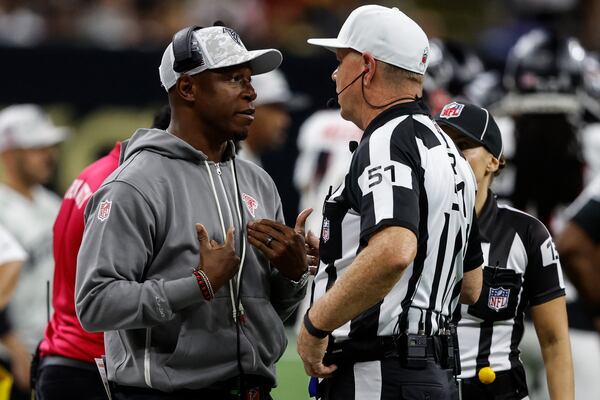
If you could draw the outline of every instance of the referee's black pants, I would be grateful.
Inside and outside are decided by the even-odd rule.
[[[442,369],[433,358],[428,359],[426,367],[421,369],[410,369],[401,366],[399,357],[393,357],[380,360],[341,365],[331,378],[324,379],[319,386],[320,400],[451,400],[458,399],[457,388],[451,371]]]

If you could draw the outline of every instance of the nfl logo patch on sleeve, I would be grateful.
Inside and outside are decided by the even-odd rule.
[[[113,202],[109,200],[105,200],[100,203],[100,205],[98,211],[97,218],[101,221],[105,221],[109,216],[111,208],[112,203]]]

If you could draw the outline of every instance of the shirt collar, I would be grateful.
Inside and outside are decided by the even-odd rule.
[[[496,197],[496,194],[489,190],[488,191],[488,195],[486,201],[478,218],[479,228],[481,238],[486,242],[490,242],[490,238],[492,237],[492,233],[495,226],[495,220],[497,215],[498,209]]]
[[[361,140],[365,140],[371,133],[392,119],[405,115],[420,114],[430,115],[430,111],[422,99],[423,98],[418,98],[417,100],[398,104],[391,107],[378,114],[369,124],[365,130]]]

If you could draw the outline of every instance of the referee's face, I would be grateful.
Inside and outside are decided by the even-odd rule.
[[[345,119],[354,122],[357,117],[357,107],[360,102],[356,101],[361,92],[361,84],[360,79],[351,84],[364,69],[363,61],[361,54],[351,49],[336,49],[336,57],[338,61],[338,67],[332,72],[332,79],[336,85],[336,91],[341,111],[341,116]]]
[[[445,126],[443,129],[452,139],[458,149],[462,151],[463,154],[469,163],[475,175],[478,187],[478,190],[482,190],[487,191],[491,183],[494,172],[498,170],[498,162],[487,149],[478,143],[472,140],[450,127]]]

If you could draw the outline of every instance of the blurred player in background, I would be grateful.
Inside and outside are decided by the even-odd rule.
[[[580,294],[585,300],[593,313],[598,316],[600,309],[600,185],[600,175],[588,185],[584,191],[566,211],[569,221],[558,238],[557,243],[559,252],[567,275],[578,290]],[[600,333],[600,326],[597,326]]]
[[[293,99],[292,93],[282,71],[278,69],[270,72],[252,77],[252,84],[258,96],[253,103],[255,107],[254,120],[250,128],[247,138],[239,143],[238,157],[253,162],[262,167],[261,157],[264,153],[280,149],[284,144],[287,138],[287,130],[290,125],[289,107]]]
[[[304,121],[300,128],[297,143],[299,152],[294,171],[294,183],[300,194],[299,211],[311,207],[313,211],[306,224],[306,230],[312,239],[318,241],[322,222],[323,202],[331,187],[342,181],[347,171],[352,155],[349,145],[351,141],[359,142],[363,132],[353,123],[342,118],[338,109],[335,110],[321,110],[317,111]],[[298,309],[295,326],[295,332],[299,332],[303,317],[310,304],[310,297],[308,293]]]
[[[8,308],[8,318],[14,333],[14,339],[10,345],[21,350],[11,350],[11,361],[14,365],[17,387],[27,393],[29,384],[29,363],[37,345],[43,336],[43,332],[49,317],[47,294],[47,282],[51,281],[54,262],[52,255],[52,226],[60,205],[60,197],[42,186],[49,183],[53,175],[58,155],[58,146],[68,135],[67,129],[55,126],[43,110],[36,105],[26,104],[9,106],[0,112],[0,159],[4,168],[4,176],[0,188],[0,222],[15,238],[27,253],[28,259],[24,265],[12,300]]]
[[[9,351],[16,351],[15,347],[11,345],[15,338],[8,320],[5,307],[9,302],[16,286],[18,281],[22,266],[27,257],[26,253],[13,237],[0,225],[0,343],[4,343]],[[9,399],[12,386],[13,378],[9,372],[0,364],[0,398],[5,399]],[[18,356],[9,355],[9,358],[18,358]],[[17,345],[17,349],[22,348],[22,346]]]
[[[9,232],[0,225],[0,311],[1,313],[9,302],[16,287],[23,263],[27,258],[27,254]]]

